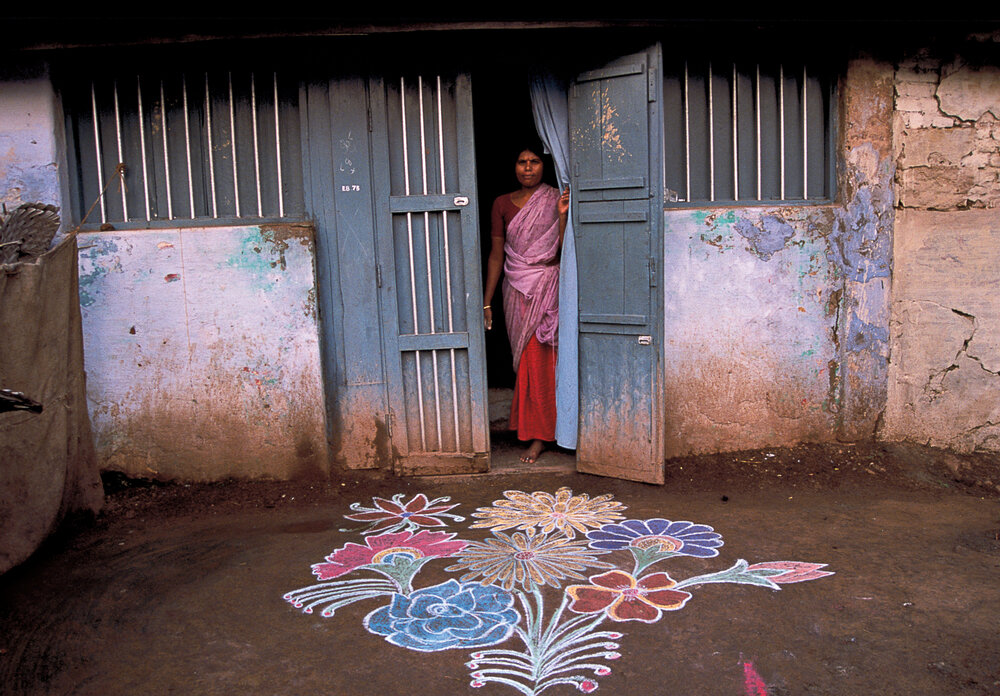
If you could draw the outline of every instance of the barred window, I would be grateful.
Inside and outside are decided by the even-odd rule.
[[[797,62],[691,59],[665,59],[664,75],[664,180],[667,205],[689,205],[711,203],[813,203],[831,201],[834,195],[833,134],[834,81],[828,68]]]
[[[71,192],[75,218],[80,221],[92,207],[87,223],[146,223],[159,221],[302,217],[304,209],[297,85],[274,69],[228,70],[138,69],[130,62],[130,71],[111,74],[66,74],[61,81],[66,123]],[[122,181],[114,181],[116,170],[121,170]],[[110,180],[106,195],[95,203]]]

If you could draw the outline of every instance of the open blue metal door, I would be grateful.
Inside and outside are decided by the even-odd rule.
[[[584,472],[655,483],[664,482],[662,402],[663,304],[661,273],[663,214],[662,159],[662,61],[659,45],[640,53],[625,56],[578,76],[569,90],[573,209],[579,280],[579,328],[580,418],[577,469]]]
[[[485,359],[481,302],[482,294],[474,152],[471,84],[468,76],[413,75],[393,80],[373,80],[370,85],[377,222],[380,297],[393,452],[398,474],[441,474],[486,471],[490,462]]]

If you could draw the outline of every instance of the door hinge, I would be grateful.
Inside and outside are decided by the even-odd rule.
[[[367,121],[367,128],[369,133],[373,132],[372,112],[370,107],[366,109]]]
[[[376,286],[381,289],[382,286],[382,278],[381,267],[378,263],[375,268],[376,282]]]
[[[656,263],[654,258],[650,257],[648,260],[649,282],[649,287],[657,287],[656,272]]]

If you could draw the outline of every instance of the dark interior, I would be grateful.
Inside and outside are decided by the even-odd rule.
[[[473,90],[481,248],[484,285],[487,271],[486,265],[491,246],[491,211],[495,198],[519,188],[513,172],[517,149],[526,141],[538,138],[533,121],[529,89],[529,70],[525,67],[513,67],[504,63],[473,72]],[[486,333],[488,387],[493,388],[513,388],[515,376],[512,367],[512,356],[503,315],[501,282],[491,303],[495,327]],[[555,177],[550,158],[546,158],[545,182],[555,186]]]

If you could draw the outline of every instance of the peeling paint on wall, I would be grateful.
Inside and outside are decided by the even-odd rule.
[[[103,466],[133,475],[194,480],[321,475],[328,472],[317,318],[301,308],[315,302],[312,235],[309,227],[290,225],[264,229],[256,226],[85,233],[81,235],[80,276],[89,400],[98,453]]]
[[[891,67],[871,60],[855,60],[849,65],[843,100],[846,126],[841,184],[844,204],[836,209],[833,238],[844,283],[838,319],[838,341],[840,362],[838,436],[847,441],[872,438],[885,407],[888,373],[889,280],[892,274],[893,204],[892,112],[893,80]]]
[[[772,255],[784,248],[788,241],[795,236],[794,228],[777,215],[764,215],[757,224],[745,219],[739,220],[734,229],[749,242],[751,251],[765,261],[769,260]]]
[[[829,312],[841,285],[836,253],[829,244],[834,212],[831,205],[787,208],[749,208],[698,210],[669,210],[665,212],[665,333],[666,437],[667,457],[834,439],[837,394],[830,386],[831,365],[837,365],[834,335],[838,316]]]

